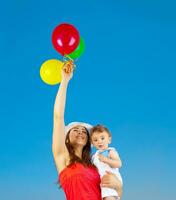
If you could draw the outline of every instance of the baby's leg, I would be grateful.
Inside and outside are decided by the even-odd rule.
[[[104,197],[103,200],[117,200],[117,198],[113,196],[109,196],[111,197]]]

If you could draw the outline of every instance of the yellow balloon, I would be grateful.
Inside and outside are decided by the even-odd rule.
[[[42,64],[42,65],[40,69],[40,76],[42,80],[46,83],[50,85],[55,85],[61,82],[62,77],[61,76],[61,71],[64,63],[56,59],[51,59],[46,61]]]

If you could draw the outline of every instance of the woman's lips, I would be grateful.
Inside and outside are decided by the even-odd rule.
[[[84,137],[80,136],[78,136],[77,139],[84,139]]]

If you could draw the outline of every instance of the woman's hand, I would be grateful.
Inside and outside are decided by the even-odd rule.
[[[73,75],[74,65],[73,61],[70,60],[70,61],[65,62],[64,66],[63,64],[62,73],[62,80],[69,82]]]
[[[101,180],[101,187],[106,187],[114,189],[118,192],[118,194],[121,198],[122,194],[122,184],[115,174],[114,174],[110,172],[106,171],[108,173],[104,175]]]

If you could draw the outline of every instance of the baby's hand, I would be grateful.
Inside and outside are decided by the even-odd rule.
[[[98,156],[99,160],[106,163],[108,159],[108,158],[100,154],[98,154]]]

